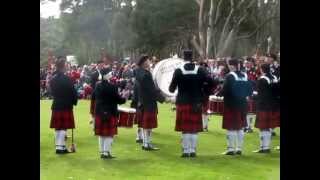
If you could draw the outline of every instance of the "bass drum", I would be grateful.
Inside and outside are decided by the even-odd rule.
[[[179,58],[167,58],[169,59],[165,59],[156,64],[156,65],[152,72],[154,83],[155,81],[155,84],[161,91],[166,97],[172,98],[176,97],[178,92],[177,90],[173,93],[169,92],[169,88],[175,69],[182,66],[183,63],[184,65],[184,60]]]

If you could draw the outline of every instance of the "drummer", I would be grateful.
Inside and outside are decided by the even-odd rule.
[[[247,100],[246,98],[252,94],[252,89],[248,88],[250,84],[247,80],[247,76],[246,73],[241,72],[241,62],[237,59],[230,59],[229,62],[229,67],[230,73],[228,73],[224,82],[222,92],[221,92],[224,97],[224,102],[223,123],[222,128],[227,130],[227,151],[222,154],[229,155],[236,155],[234,154],[241,155],[242,153],[242,148],[244,135],[244,131],[243,129],[246,125]]]
[[[159,89],[157,89],[153,81],[152,75],[150,71],[150,61],[148,55],[143,55],[139,60],[137,64],[139,66],[135,71],[138,100],[137,101],[137,107],[139,112],[141,112],[139,122],[140,120],[140,127],[143,128],[143,141],[142,150],[150,151],[153,150],[159,150],[159,148],[154,147],[151,142],[151,138],[152,130],[153,129],[158,127],[157,118],[158,111],[157,102],[163,103],[165,101],[165,97],[161,94]]]
[[[203,131],[202,114],[202,107],[204,96],[203,92],[204,84],[207,83],[209,87],[212,85],[212,79],[208,77],[205,70],[194,63],[192,63],[192,57],[193,55],[191,50],[184,50],[184,57],[185,63],[179,68],[175,70],[171,83],[168,90],[172,93],[178,88],[178,94],[176,100],[176,121],[175,130],[182,133],[182,147],[183,151],[181,157],[183,158],[192,157],[196,157],[197,141],[198,137],[198,133]]]
[[[95,95],[95,125],[95,135],[99,137],[99,144],[100,154],[102,159],[108,159],[115,158],[111,154],[111,149],[113,138],[117,133],[117,127],[118,117],[117,104],[121,104],[125,103],[125,99],[121,97],[118,93],[117,87],[110,82],[112,75],[109,69],[101,69],[100,73],[102,77],[102,81],[97,84],[95,90],[94,89]]]
[[[270,147],[272,131],[271,129],[279,126],[280,119],[279,94],[279,89],[277,77],[271,74],[270,68],[269,64],[261,64],[261,71],[262,75],[258,81],[257,86],[258,93],[257,100],[257,118],[255,123],[255,127],[260,129],[260,149],[253,152],[260,153],[270,153]]]

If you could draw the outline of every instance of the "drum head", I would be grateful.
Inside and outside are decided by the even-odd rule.
[[[157,63],[152,73],[154,81],[156,85],[162,92],[165,96],[170,97],[174,97],[176,96],[178,92],[177,90],[173,93],[169,92],[169,86],[171,82],[175,69],[181,66],[184,62],[184,60],[179,58],[171,58],[160,61],[158,64]]]

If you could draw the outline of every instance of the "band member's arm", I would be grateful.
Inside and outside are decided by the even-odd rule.
[[[172,80],[169,87],[169,90],[172,94],[176,89],[178,84],[177,83],[178,72],[176,69],[173,75]]]
[[[156,100],[157,101],[161,103],[163,103],[165,101],[165,97],[160,93],[160,90],[155,87],[151,74],[150,72],[149,74],[147,74],[144,78],[143,82],[144,86],[143,85],[144,89],[143,92],[147,94],[148,94],[149,97],[153,97],[154,96]]]
[[[77,105],[78,99],[77,92],[73,84],[71,79],[69,77],[68,82],[68,91],[69,89],[72,96],[72,103],[73,105]]]
[[[117,104],[124,104],[126,101],[126,99],[120,96],[116,87],[113,89],[114,92]]]
[[[214,85],[214,81],[213,79],[210,75],[208,71],[202,68],[201,69],[200,73],[202,73],[204,80],[205,85],[207,88],[206,96],[207,95],[209,96],[210,95],[213,88],[215,84]]]

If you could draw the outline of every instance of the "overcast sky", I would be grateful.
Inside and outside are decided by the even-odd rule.
[[[40,3],[40,9],[41,17],[42,17],[46,18],[50,16],[55,16],[53,17],[58,18],[60,14],[59,6],[61,2],[61,0],[57,0],[56,2],[49,2],[51,1],[44,3],[46,4],[41,5]]]

